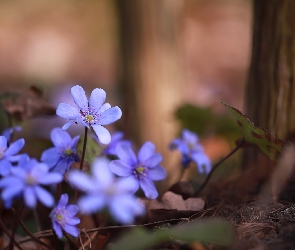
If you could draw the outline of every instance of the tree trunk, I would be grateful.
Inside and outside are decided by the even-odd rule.
[[[184,82],[182,76],[181,63],[179,59],[178,38],[177,32],[178,28],[178,19],[182,1],[176,0],[167,1],[161,0],[118,0],[117,3],[119,18],[119,23],[122,58],[121,90],[123,94],[125,108],[123,108],[123,114],[122,119],[127,137],[135,141],[138,146],[147,140],[152,141],[156,146],[156,150],[164,155],[164,160],[163,165],[167,168],[171,167],[172,162],[175,162],[175,155],[168,151],[168,144],[178,132],[178,128],[176,122],[173,117],[173,113],[180,104],[183,96],[182,91]]]
[[[254,12],[253,17],[254,21],[253,30],[252,58],[246,90],[246,114],[254,124],[267,130],[273,135],[281,139],[288,139],[295,130],[295,91],[294,80],[295,40],[295,0],[262,0],[260,1],[253,1]],[[245,164],[250,164],[257,163],[257,153],[253,151],[246,151]]]

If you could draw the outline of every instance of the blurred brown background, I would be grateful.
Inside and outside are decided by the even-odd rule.
[[[124,131],[127,139],[133,140],[138,146],[147,140],[154,142],[158,151],[164,154],[164,166],[168,169],[173,169],[177,163],[179,155],[169,152],[167,146],[170,141],[179,134],[179,124],[172,115],[176,109],[185,103],[191,103],[203,107],[212,107],[217,113],[227,112],[220,102],[221,98],[236,108],[243,109],[244,87],[250,59],[251,41],[251,0],[176,0],[74,1],[33,1],[27,2],[15,0],[0,2],[0,82],[2,90],[22,88],[34,84],[42,89],[46,100],[56,106],[61,102],[71,102],[70,87],[76,84],[81,85],[89,94],[93,88],[98,87],[107,90],[107,102],[122,107],[124,117],[117,123],[108,127],[112,131],[119,129]],[[24,137],[30,138],[34,136],[48,138],[51,128],[62,125],[65,121],[58,118],[47,119],[40,118],[24,122]],[[211,142],[205,144],[210,158],[215,159],[226,153],[229,147],[210,138]],[[69,131],[77,133],[77,125]],[[173,181],[178,175],[168,177]]]

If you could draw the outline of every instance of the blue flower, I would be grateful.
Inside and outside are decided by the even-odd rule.
[[[77,205],[67,205],[68,203],[68,195],[66,194],[61,195],[61,196],[59,201],[55,208],[52,211],[50,215],[52,222],[53,228],[55,232],[59,238],[62,238],[62,229],[69,234],[75,237],[76,237],[80,234],[79,230],[75,225],[79,224],[80,223],[80,219],[74,216],[78,213],[79,209]]]
[[[0,175],[4,176],[8,175],[12,167],[11,161],[12,162],[18,161],[19,157],[19,155],[16,155],[23,147],[25,143],[24,139],[20,139],[14,142],[8,147],[8,143],[6,137],[4,136],[0,136]]]
[[[40,163],[34,159],[30,159],[27,155],[23,155],[19,160],[18,166],[11,168],[10,172],[7,176],[3,177],[0,181],[0,189],[2,189],[2,199],[6,202],[11,201],[14,197],[22,195],[24,199],[25,203],[28,207],[33,208],[36,206],[38,200],[43,204],[48,207],[52,207],[54,204],[54,198],[47,190],[39,185],[50,185],[55,184],[61,182],[63,178],[61,174],[56,172],[50,173],[48,172],[49,168],[45,163]]]
[[[69,126],[75,122],[80,125],[85,126],[88,128],[92,127],[99,139],[102,144],[107,144],[111,142],[111,137],[109,131],[101,125],[108,125],[116,121],[121,118],[122,114],[121,109],[117,106],[112,108],[108,102],[104,104],[106,97],[106,92],[102,89],[97,88],[93,90],[90,96],[89,103],[88,101],[85,92],[81,86],[77,85],[71,88],[71,93],[74,100],[78,108],[78,110],[72,106],[68,104],[64,103],[59,104],[55,113],[60,117],[71,120],[67,123],[61,129],[66,130]]]
[[[132,144],[131,142],[127,140],[123,140],[124,135],[123,132],[117,131],[119,132],[114,132],[111,137],[111,142],[105,147],[104,152],[105,155],[112,155],[117,156],[116,149],[118,145],[119,144],[123,143],[131,146]]]
[[[146,197],[150,199],[154,199],[158,197],[158,193],[153,181],[161,180],[166,177],[166,172],[164,168],[158,165],[162,162],[162,157],[160,153],[155,153],[155,148],[154,144],[150,142],[146,142],[141,148],[138,153],[138,158],[135,154],[130,145],[122,144],[117,145],[117,155],[120,160],[115,160],[110,163],[110,168],[112,172],[118,175],[126,178],[126,181],[132,181],[136,180],[137,184],[133,192],[135,192],[141,187],[144,192]]]
[[[14,127],[8,128],[3,131],[2,134],[2,135],[6,137],[8,143],[10,141],[11,135],[12,135],[14,131],[20,132],[22,129],[20,126],[16,126]]]
[[[64,174],[70,167],[73,163],[79,161],[76,151],[76,147],[80,136],[77,136],[72,139],[68,133],[68,132],[64,131],[60,128],[54,128],[51,132],[51,139],[54,145],[54,147],[48,149],[43,152],[41,156],[41,161],[47,164],[51,170]]]
[[[194,133],[186,129],[185,128],[182,132],[182,138],[178,138],[173,140],[170,144],[170,150],[178,149],[182,155],[182,164],[185,168],[189,167],[190,162],[194,162],[197,166],[200,173],[209,173],[211,169],[211,162],[209,158],[206,154],[203,147],[199,142],[197,134]]]
[[[92,165],[92,172],[93,176],[89,176],[81,171],[73,170],[68,172],[68,180],[74,187],[86,193],[86,194],[77,201],[81,212],[86,213],[94,213],[104,208],[109,208],[110,213],[116,221],[126,224],[132,223],[136,215],[141,215],[145,212],[145,208],[135,198],[132,191],[136,185],[135,180],[128,181],[121,179],[115,179],[113,174],[109,169],[109,161],[104,158],[97,158]]]

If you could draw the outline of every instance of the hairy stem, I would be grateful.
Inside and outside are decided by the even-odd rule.
[[[232,155],[240,148],[242,147],[245,142],[245,138],[243,137],[233,150],[226,156],[218,162],[215,165],[210,172],[201,186],[195,193],[193,196],[193,197],[197,197],[203,190],[209,181],[216,169],[227,159]]]

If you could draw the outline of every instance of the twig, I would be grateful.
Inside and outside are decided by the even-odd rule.
[[[10,241],[14,241],[13,242],[18,249],[23,250],[24,250],[17,241],[13,238],[12,237],[5,225],[1,219],[0,220],[0,226],[2,230],[3,230],[10,240]]]

